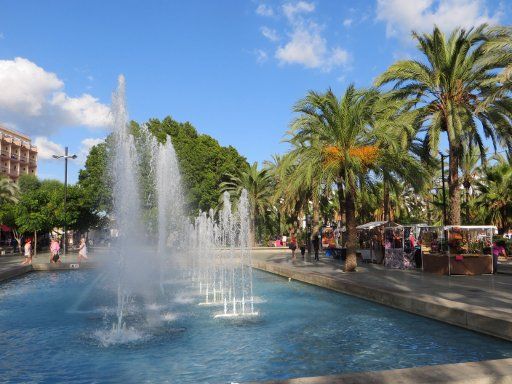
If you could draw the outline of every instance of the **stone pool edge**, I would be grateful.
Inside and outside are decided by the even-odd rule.
[[[67,262],[58,264],[41,263],[37,263],[29,265],[19,265],[10,267],[0,271],[0,284],[8,280],[13,279],[32,272],[43,271],[71,270],[90,269],[97,267],[97,263],[93,262],[81,263],[71,262]]]
[[[489,360],[485,361],[438,365],[380,371],[376,371],[324,376],[308,377],[289,379],[252,382],[245,384],[343,384],[406,384],[437,383],[441,384],[445,383],[458,384],[512,384],[512,358],[505,359]]]
[[[461,327],[470,330],[507,340],[512,342],[512,319],[509,319],[507,314],[497,312],[490,316],[488,311],[484,311],[474,306],[454,302],[445,299],[424,297],[420,298],[411,294],[395,292],[377,288],[373,286],[369,287],[353,282],[336,279],[332,277],[317,273],[305,272],[298,271],[288,267],[270,262],[252,259],[252,266],[257,269],[317,286],[364,299],[411,313]]]

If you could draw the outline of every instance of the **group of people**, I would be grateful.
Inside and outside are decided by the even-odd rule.
[[[291,259],[294,261],[296,257],[295,253],[298,247],[299,248],[303,261],[305,256],[306,247],[305,236],[304,234],[299,233],[299,242],[297,239],[297,233],[293,228],[290,232],[290,240],[288,246],[292,253]],[[312,244],[314,251],[314,260],[319,261],[319,250],[320,240],[318,235],[314,235],[312,239]]]
[[[52,237],[50,243],[50,256],[49,263],[61,263],[60,256],[60,240],[56,237]],[[25,242],[24,249],[24,259],[21,265],[32,264],[32,260],[34,252],[32,245],[32,238],[27,238]],[[85,238],[81,238],[79,245],[78,252],[78,262],[88,259],[87,252],[87,247]]]

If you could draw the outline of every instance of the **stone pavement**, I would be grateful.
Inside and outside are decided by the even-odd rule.
[[[364,264],[359,267],[357,272],[345,273],[339,261],[326,258],[322,258],[319,262],[303,262],[299,252],[298,261],[290,261],[291,252],[286,249],[253,249],[253,267],[262,270],[359,297],[417,314],[512,341],[512,276],[503,274],[475,276],[441,276],[415,271],[406,271],[389,269],[379,265]]]

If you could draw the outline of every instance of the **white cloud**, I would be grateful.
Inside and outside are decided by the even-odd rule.
[[[58,78],[56,74],[47,71],[25,58],[18,57],[13,60],[0,60],[0,115],[2,120],[29,134],[41,134],[46,135],[54,133],[64,126],[83,126],[91,128],[104,128],[110,125],[110,110],[107,105],[100,103],[98,99],[88,94],[83,94],[78,97],[71,97],[64,92],[64,82]]]
[[[287,3],[283,4],[282,9],[283,7],[283,12],[288,19],[290,20],[294,20],[296,15],[304,13],[310,13],[314,11],[315,9],[315,4],[304,1],[300,1],[296,3]]]
[[[63,146],[54,142],[50,141],[47,137],[41,136],[37,136],[34,141],[34,145],[38,147],[38,158],[44,160],[52,159],[52,155],[64,155],[65,150]]]
[[[377,0],[377,20],[386,22],[386,35],[402,37],[408,39],[412,30],[420,32],[430,32],[435,24],[444,30],[449,31],[457,27],[471,27],[486,23],[497,24],[502,16],[502,11],[497,11],[491,15],[487,9],[485,0],[417,0],[413,1],[407,0]]]
[[[261,31],[262,35],[271,41],[274,42],[279,40],[279,36],[276,30],[263,26],[262,28],[261,26]]]
[[[353,19],[348,18],[343,21],[343,26],[347,28],[348,28],[352,25],[353,21]]]
[[[81,144],[82,144],[79,151],[78,158],[78,162],[83,165],[85,162],[90,151],[94,146],[104,142],[105,140],[106,139],[98,138],[87,138],[83,140],[82,139]]]
[[[284,15],[287,29],[286,38],[282,38],[283,34],[266,26],[261,27],[261,31],[262,35],[272,42],[276,43],[281,40],[280,44],[276,44],[274,56],[280,65],[295,64],[301,65],[307,68],[319,69],[323,71],[328,72],[334,68],[346,65],[350,59],[349,53],[345,50],[338,46],[330,46],[323,34],[323,27],[315,22],[312,14],[315,10],[315,3],[301,0],[297,1],[284,3],[281,8],[282,15]],[[266,52],[259,50],[255,50],[257,61],[261,63],[267,60],[268,56]]]
[[[333,68],[347,63],[349,56],[348,52],[339,47],[329,48],[326,39],[322,37],[320,27],[311,21],[309,24],[300,23],[295,25],[293,31],[290,36],[290,41],[283,46],[278,47],[275,55],[281,64],[301,64],[308,68],[319,68],[325,71],[329,71]]]
[[[257,7],[256,12],[257,14],[261,16],[265,16],[269,17],[274,15],[274,11],[273,11],[272,7],[268,6],[264,4],[261,4]]]
[[[260,49],[256,49],[253,53],[257,56],[256,57],[257,62],[261,64],[267,61],[268,57],[268,55],[265,51]]]

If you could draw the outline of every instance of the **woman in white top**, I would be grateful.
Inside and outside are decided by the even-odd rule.
[[[83,259],[88,259],[87,252],[87,247],[86,242],[84,238],[83,238],[80,240],[78,258],[78,262],[79,262]]]

